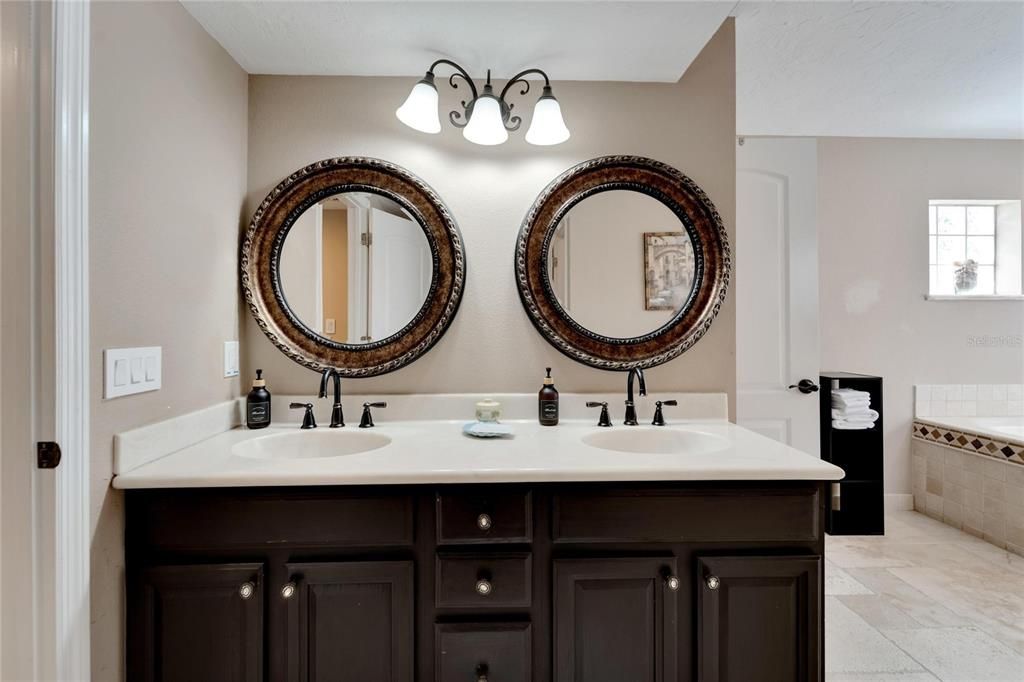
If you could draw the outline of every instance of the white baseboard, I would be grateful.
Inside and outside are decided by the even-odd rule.
[[[913,494],[902,494],[888,493],[884,495],[884,506],[886,512],[901,511],[909,511],[913,510]]]

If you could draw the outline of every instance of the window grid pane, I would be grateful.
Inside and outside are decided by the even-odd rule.
[[[995,206],[967,206],[967,213],[966,228],[967,234],[978,235],[995,235],[996,215]]]
[[[957,206],[951,205],[942,205],[937,208],[937,219],[938,234],[942,234],[946,235],[957,234],[962,235],[966,234],[966,207],[962,205]]]
[[[956,204],[936,202],[929,202],[928,223],[928,235],[929,295],[990,296],[997,295],[997,246],[996,242],[997,212],[994,204]]]

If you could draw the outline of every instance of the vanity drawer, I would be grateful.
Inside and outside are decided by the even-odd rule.
[[[503,489],[489,490],[478,488],[460,488],[440,491],[436,494],[437,540],[438,545],[469,544],[528,543],[532,541],[532,496],[528,489]]]
[[[823,512],[819,482],[806,482],[783,487],[764,487],[754,484],[723,486],[696,485],[688,489],[641,489],[568,492],[554,495],[552,513],[552,536],[555,543],[656,542],[753,542],[769,538],[778,542],[806,542],[818,539],[822,530]]]
[[[532,561],[530,553],[489,553],[480,554],[438,555],[437,560],[435,599],[437,608],[528,608],[532,603]]]
[[[173,489],[163,490],[127,491],[126,535],[132,543],[157,551],[184,551],[296,546],[338,548],[411,546],[414,542],[413,497],[406,495],[391,495],[376,489],[293,491],[281,489],[240,490],[228,489]]]
[[[530,682],[532,678],[531,663],[531,627],[529,623],[456,623],[435,625],[435,682],[466,682],[482,679],[492,682]]]

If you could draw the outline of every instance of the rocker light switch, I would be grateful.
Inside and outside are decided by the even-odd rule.
[[[109,399],[132,394],[161,389],[162,347],[136,348],[106,349],[104,353],[104,398]]]
[[[128,383],[129,379],[129,361],[126,359],[119,359],[114,362],[114,376],[113,381],[115,387],[121,387]]]

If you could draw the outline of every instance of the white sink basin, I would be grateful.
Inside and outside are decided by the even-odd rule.
[[[242,457],[258,459],[304,459],[336,457],[364,453],[384,447],[391,443],[391,437],[371,431],[346,428],[334,430],[326,429],[309,430],[270,435],[241,442],[232,447],[232,454]]]
[[[582,442],[588,446],[611,451],[644,454],[699,454],[725,449],[730,444],[727,440],[718,436],[697,431],[674,429],[663,427],[614,427],[607,430],[591,433],[582,438]]]

